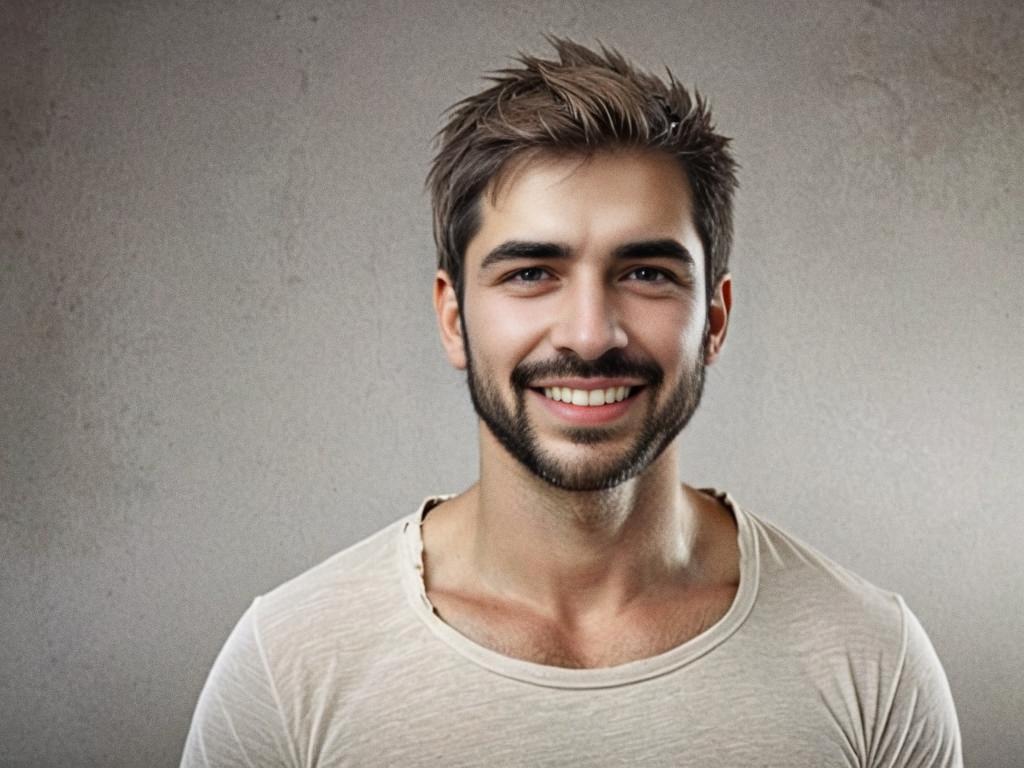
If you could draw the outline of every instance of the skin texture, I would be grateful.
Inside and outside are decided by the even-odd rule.
[[[430,511],[423,528],[427,593],[441,617],[472,640],[511,656],[561,666],[608,666],[660,653],[700,633],[727,612],[738,582],[738,555],[733,517],[714,500],[680,483],[677,434],[698,403],[703,367],[716,361],[724,341],[731,302],[731,281],[727,276],[716,287],[709,307],[704,299],[704,252],[694,227],[689,186],[680,167],[670,158],[650,152],[621,150],[588,156],[536,156],[508,169],[481,201],[481,228],[467,247],[462,305],[446,272],[437,273],[435,302],[442,342],[452,365],[469,370],[474,401],[480,415],[480,480],[470,490]],[[637,392],[622,405],[601,412],[551,403],[536,387],[554,384],[586,389],[629,383]]]

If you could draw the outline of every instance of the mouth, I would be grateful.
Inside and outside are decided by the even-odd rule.
[[[604,388],[585,389],[553,386],[533,389],[550,400],[582,407],[597,407],[619,403],[635,395],[643,387],[635,386],[616,386]]]
[[[634,384],[591,388],[582,387],[550,386],[533,387],[529,390],[547,414],[558,422],[584,428],[588,427],[611,426],[631,412],[639,394],[646,389],[645,385]],[[579,384],[584,382],[566,382]]]

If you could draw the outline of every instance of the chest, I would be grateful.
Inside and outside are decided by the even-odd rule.
[[[310,713],[296,741],[301,754],[314,755],[313,766],[395,765],[412,766],[568,766],[734,766],[753,765],[782,768],[861,765],[860,758],[849,751],[849,744],[860,743],[835,722],[832,711],[791,665],[752,666],[726,653],[723,665],[716,663],[716,653],[701,659],[701,663],[638,684],[575,690],[534,685],[488,672],[455,654],[431,654],[427,648],[413,648],[411,652],[381,654],[382,660],[368,668],[365,679],[336,698],[312,696],[307,701],[322,708]]]
[[[443,592],[432,593],[428,595],[435,610],[443,621],[477,644],[507,656],[543,665],[570,668],[610,667],[661,654],[696,637],[711,627],[728,612],[736,592],[734,585],[695,590],[677,599],[642,603],[616,616],[577,623],[547,619],[519,606],[496,603]]]

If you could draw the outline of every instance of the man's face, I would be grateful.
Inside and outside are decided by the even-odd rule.
[[[466,249],[459,339],[445,340],[452,362],[467,369],[473,406],[489,431],[513,458],[550,484],[569,490],[596,490],[615,486],[645,469],[683,428],[698,405],[703,384],[706,317],[703,250],[693,223],[690,188],[681,169],[670,159],[652,152],[602,152],[590,158],[540,156],[510,169],[493,197],[486,193],[480,202],[481,227]]]

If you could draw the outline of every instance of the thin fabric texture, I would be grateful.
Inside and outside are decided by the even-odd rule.
[[[725,494],[713,491],[736,517],[741,555],[741,581],[731,609],[717,624],[693,640],[655,657],[603,669],[558,669],[507,657],[472,642],[440,620],[427,599],[422,580],[421,519],[442,497],[428,499],[419,510],[256,600],[240,620],[217,659],[201,695],[185,747],[182,767],[273,766],[678,766],[963,766],[957,718],[944,672],[923,629],[900,597],[871,585],[770,524],[742,510]]]

